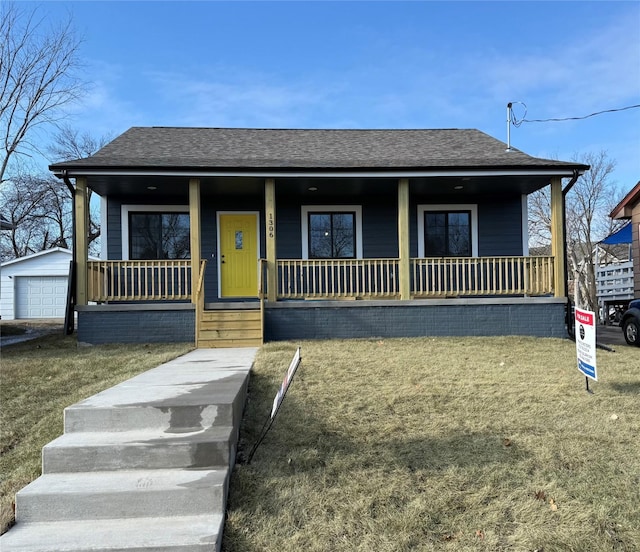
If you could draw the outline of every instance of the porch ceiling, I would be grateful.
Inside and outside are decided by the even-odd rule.
[[[93,176],[89,175],[88,180],[89,187],[101,196],[108,195],[130,195],[154,197],[177,196],[188,196],[189,176],[162,175],[138,176],[115,176],[105,175]],[[200,177],[202,196],[227,195],[262,195],[264,188],[264,179],[255,177]]]
[[[442,196],[458,195],[462,197],[472,195],[528,194],[549,185],[550,176],[471,176],[431,177],[419,176],[409,178],[411,194]],[[396,190],[398,177],[370,177],[356,176],[350,177],[342,175],[334,177],[321,176],[283,177],[276,179],[277,195],[328,197],[384,193]],[[126,195],[146,196],[150,198],[188,196],[189,176],[165,175],[117,175],[88,175],[88,186],[101,196],[116,195]],[[219,195],[263,195],[265,178],[256,176],[205,176],[200,178],[202,197],[209,197]]]

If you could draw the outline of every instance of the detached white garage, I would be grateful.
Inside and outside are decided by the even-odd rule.
[[[64,318],[67,295],[68,277],[72,253],[69,249],[56,248],[2,263],[0,275],[0,315],[3,320],[39,318]]]

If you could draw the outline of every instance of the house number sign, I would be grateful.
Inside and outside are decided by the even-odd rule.
[[[274,237],[274,214],[270,212],[268,215],[267,227],[269,239]]]

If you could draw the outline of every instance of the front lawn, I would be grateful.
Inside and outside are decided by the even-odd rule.
[[[238,464],[234,470],[223,547],[226,552],[301,550],[306,552],[349,551],[635,551],[640,549],[640,350],[619,346],[616,353],[598,351],[599,382],[590,384],[595,394],[585,393],[584,377],[577,371],[575,344],[568,340],[507,337],[326,341],[266,344],[260,351],[251,377],[249,400],[242,429],[241,456],[246,454],[257,438],[296,346],[301,345],[303,362],[272,428],[250,464]]]
[[[139,345],[107,345],[78,348],[75,337],[64,337],[59,333],[2,348],[0,367],[0,533],[5,531],[14,522],[13,505],[16,492],[41,474],[41,448],[63,432],[63,408],[187,352],[191,347],[185,344]]]

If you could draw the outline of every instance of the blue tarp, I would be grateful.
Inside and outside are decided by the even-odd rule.
[[[626,244],[630,244],[632,241],[632,224],[628,222],[628,224],[616,232],[604,239],[599,243],[607,245]]]

